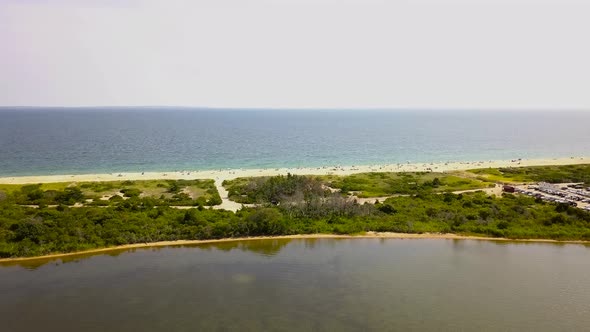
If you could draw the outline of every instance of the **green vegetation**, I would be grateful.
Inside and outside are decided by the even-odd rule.
[[[416,196],[389,198],[382,204],[371,204],[359,205],[340,196],[314,197],[300,203],[244,209],[236,213],[220,210],[196,208],[187,210],[180,210],[165,206],[154,206],[155,199],[134,197],[120,202],[115,206],[70,208],[62,205],[56,208],[33,208],[16,205],[5,200],[0,202],[0,257],[36,256],[53,253],[68,252],[125,244],[184,239],[205,239],[265,235],[324,233],[351,234],[368,231],[385,231],[414,233],[431,232],[447,232],[497,237],[520,238],[543,238],[563,240],[590,240],[590,213],[567,206],[544,203],[529,197],[508,195],[498,198],[487,196],[481,192],[463,194],[421,194]]]
[[[115,205],[127,199],[134,198],[151,198],[156,205],[176,205],[180,206],[217,205],[221,203],[221,199],[215,187],[213,180],[150,180],[146,181],[124,181],[102,182],[67,183],[20,185],[0,185],[0,200],[5,200],[9,202],[21,205],[72,205],[77,204],[103,206]]]
[[[289,174],[286,176],[262,177],[248,178],[238,178],[234,180],[227,180],[223,182],[223,186],[228,190],[228,195],[230,199],[239,203],[252,204],[277,203],[292,198],[300,200],[304,200],[306,197],[317,196],[323,197],[330,192],[317,177],[293,175]]]
[[[479,189],[490,187],[494,187],[494,184],[487,183],[480,180],[471,179],[445,173],[420,172],[414,173],[384,172],[376,172],[374,173],[362,173],[345,176],[323,176],[322,179],[326,181],[326,185],[336,189],[340,189],[342,193],[355,192],[358,197],[362,198],[388,196],[398,194],[435,193]]]
[[[67,187],[61,190],[50,189],[46,190],[41,189],[41,185],[35,184],[33,185],[24,185],[18,190],[14,191],[7,196],[7,201],[11,201],[17,204],[26,205],[47,205],[51,204],[58,205],[56,204],[72,205],[76,203],[83,202],[85,197],[80,189],[76,187]]]
[[[505,194],[501,197],[489,196],[481,191],[459,194],[449,192],[489,187],[489,180],[513,181],[588,182],[589,165],[539,167],[475,170],[464,176],[481,176],[476,180],[456,174],[430,173],[368,173],[341,177],[331,176],[314,177],[293,175],[257,178],[242,178],[224,182],[231,198],[239,202],[258,204],[253,208],[244,208],[236,213],[203,208],[221,201],[212,181],[159,180],[11,186],[0,185],[0,257],[17,257],[69,252],[125,244],[186,239],[207,239],[267,235],[282,235],[319,233],[352,234],[370,231],[417,233],[446,233],[519,239],[590,240],[590,213],[567,205],[550,203],[527,196]],[[398,194],[406,195],[388,198],[384,203],[360,204],[345,193],[353,192],[360,197],[374,197]],[[198,207],[185,210],[175,209],[170,205],[192,205]],[[39,205],[35,209],[24,205]]]
[[[125,183],[123,189],[119,189],[127,199],[117,195],[108,201],[108,206],[69,208],[66,204],[85,201],[86,196],[79,187],[66,187],[62,190],[44,190],[38,185],[23,186],[6,194],[6,199],[0,200],[0,257],[33,256],[54,253],[76,251],[123,244],[185,239],[205,239],[231,237],[320,233],[352,234],[369,231],[385,231],[415,233],[429,232],[452,233],[511,238],[544,238],[562,240],[590,240],[590,213],[569,206],[546,203],[530,197],[506,194],[502,197],[491,197],[482,192],[459,194],[447,193],[437,194],[435,190],[443,187],[448,179],[420,178],[416,175],[401,174],[399,179],[418,179],[417,190],[410,196],[389,198],[384,203],[361,205],[339,193],[333,193],[325,187],[321,178],[290,175],[251,180],[239,179],[225,184],[234,190],[245,190],[245,197],[238,191],[233,193],[246,200],[259,203],[260,207],[243,209],[237,213],[199,208],[180,210],[165,206],[163,199],[143,196],[138,183]],[[186,187],[197,184],[190,182],[170,182],[152,183],[155,188],[165,189],[171,198],[184,192]],[[84,190],[90,190],[101,193],[121,188],[105,184],[82,186]],[[40,208],[31,208],[16,204],[23,199],[28,203],[39,203]],[[61,204],[54,208],[47,207],[48,202]],[[429,180],[433,184],[424,186]]]
[[[505,194],[501,197],[488,196],[481,192],[463,194],[421,195],[410,197],[401,197],[391,198],[376,206],[379,210],[390,214],[392,222],[400,227],[398,231],[413,232],[436,232],[478,235],[516,239],[539,239],[543,238],[561,240],[590,240],[590,213],[562,204],[548,204],[530,197]]]
[[[477,175],[482,179],[501,182],[538,182],[561,183],[575,183],[582,182],[590,186],[590,163],[583,165],[546,166],[525,167],[477,169],[467,171]]]
[[[395,195],[407,195],[421,193],[437,193],[479,189],[494,187],[493,183],[487,182],[466,177],[460,177],[453,174],[424,172],[412,173],[378,172],[380,173],[362,173],[345,176],[302,176],[272,177],[238,178],[234,180],[226,181],[222,184],[228,189],[230,199],[240,203],[259,203],[274,200],[279,201],[281,196],[291,196],[294,189],[300,186],[312,186],[315,194],[330,192],[330,188],[345,195],[354,193],[359,198],[381,197]],[[278,192],[276,188],[281,186],[282,182],[286,182],[286,193]]]
[[[39,188],[45,191],[52,190],[63,190],[68,187],[70,183],[63,182],[61,183],[50,183],[38,184]],[[19,190],[24,186],[26,186],[27,185],[9,184],[0,184],[0,191],[5,192],[3,193],[9,194]]]

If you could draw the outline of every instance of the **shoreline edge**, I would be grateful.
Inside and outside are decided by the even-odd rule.
[[[260,236],[231,238],[196,240],[161,241],[149,243],[142,243],[128,244],[73,252],[69,253],[59,253],[40,256],[4,258],[0,258],[0,264],[49,259],[57,259],[70,256],[104,253],[128,249],[170,247],[175,247],[187,245],[191,245],[260,240],[310,239],[419,239],[469,240],[500,242],[531,243],[572,244],[590,245],[590,241],[578,240],[570,240],[562,241],[550,239],[516,239],[472,236],[470,235],[461,235],[450,233],[441,234],[437,233],[421,233],[423,234],[409,233],[377,232],[365,232],[367,233],[356,235],[318,234],[282,235],[278,236]]]

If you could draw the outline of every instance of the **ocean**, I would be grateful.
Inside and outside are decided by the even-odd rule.
[[[272,110],[242,109],[132,108],[10,108],[0,108],[0,176],[11,176],[155,171],[261,168],[337,165],[360,165],[417,162],[466,161],[590,156],[590,112],[506,112],[434,110],[428,111],[392,110]]]

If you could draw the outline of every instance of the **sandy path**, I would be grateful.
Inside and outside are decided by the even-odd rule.
[[[356,200],[360,205],[367,203],[373,204],[377,200],[382,203],[387,199],[394,197],[407,197],[412,195],[406,194],[395,194],[393,195],[376,197],[364,198],[360,198],[356,196],[351,196],[350,199]],[[474,192],[481,191],[489,195],[501,196],[503,191],[502,186],[497,184],[496,184],[494,188],[484,188],[455,191],[451,192],[454,194],[458,194]],[[444,192],[439,192],[436,194],[444,194]]]
[[[496,187],[490,188],[470,189],[468,190],[455,191],[452,193],[457,194],[468,193],[473,192],[482,191],[489,195],[501,196],[503,192],[503,188],[501,185],[497,184],[494,186]]]
[[[242,208],[242,204],[235,202],[230,200],[228,196],[228,191],[224,188],[222,184],[224,180],[219,178],[218,177],[215,181],[215,185],[221,197],[222,201],[223,202],[219,205],[213,206],[214,209],[223,209],[235,212]]]

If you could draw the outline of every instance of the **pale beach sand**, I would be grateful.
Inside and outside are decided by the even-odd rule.
[[[167,247],[189,245],[208,244],[224,242],[261,240],[302,239],[433,239],[494,241],[522,243],[544,243],[567,244],[578,244],[589,245],[590,241],[561,241],[546,239],[513,239],[486,237],[468,236],[453,234],[428,233],[418,234],[405,233],[383,232],[366,232],[368,233],[356,235],[316,234],[286,235],[282,236],[265,236],[201,240],[189,240],[167,241],[148,243],[140,243],[123,245],[61,254],[53,254],[41,256],[12,258],[0,258],[0,263],[8,264],[17,262],[59,258],[80,255],[107,253],[113,251],[141,248]]]
[[[165,171],[159,172],[142,172],[99,174],[59,175],[22,176],[14,177],[0,177],[0,184],[24,184],[70,182],[119,181],[128,180],[183,179],[214,179],[219,184],[224,181],[242,177],[271,176],[290,173],[300,175],[348,175],[357,173],[376,172],[422,172],[426,171],[441,172],[448,172],[482,168],[516,167],[535,166],[558,165],[590,164],[590,157],[579,157],[543,159],[501,160],[444,162],[436,163],[406,163],[379,165],[349,166],[335,166],[288,168],[244,169],[229,169],[198,171],[187,170],[170,172]]]

